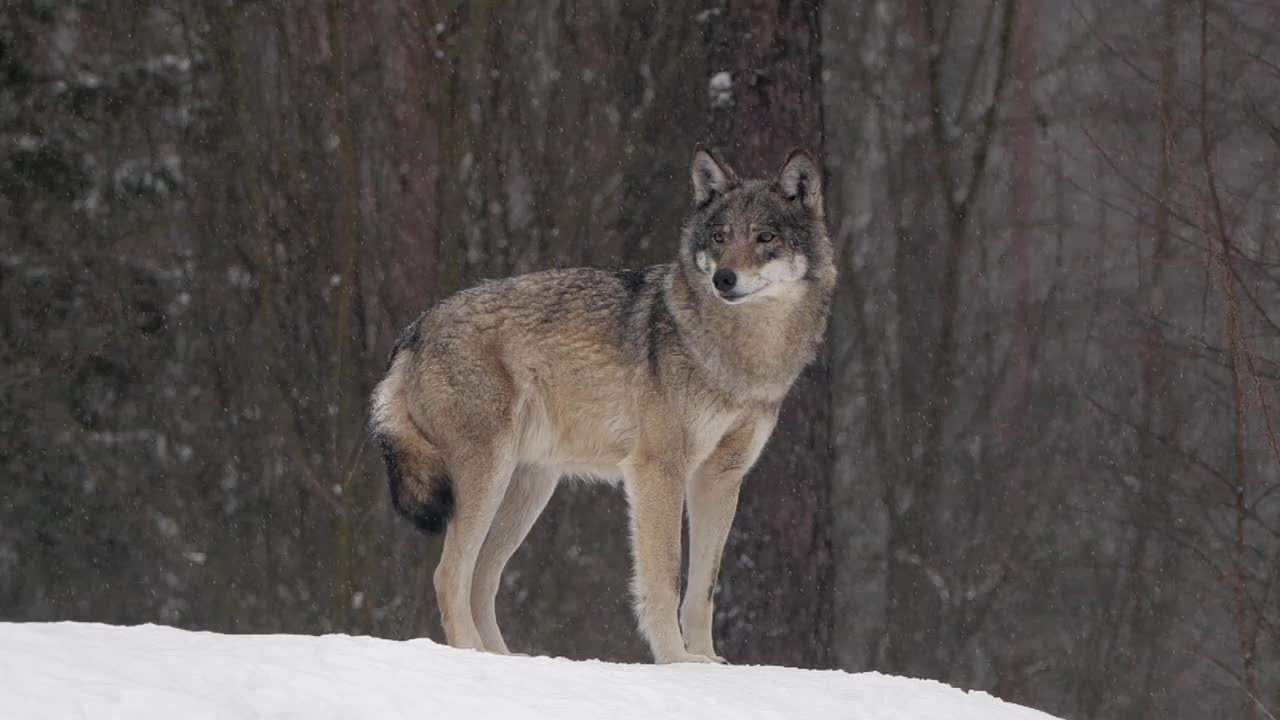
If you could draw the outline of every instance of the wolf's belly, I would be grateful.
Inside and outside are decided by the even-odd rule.
[[[615,393],[594,391],[588,388],[562,388],[560,393],[530,393],[519,406],[517,416],[518,455],[521,461],[543,465],[563,467],[566,474],[589,475],[607,479],[619,476],[617,466],[631,451],[637,437],[637,426],[622,392]]]

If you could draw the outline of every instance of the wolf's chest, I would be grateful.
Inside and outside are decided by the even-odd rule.
[[[702,404],[693,404],[685,410],[684,452],[690,468],[700,467],[729,432],[741,419],[743,412],[738,409],[728,409],[721,406]]]

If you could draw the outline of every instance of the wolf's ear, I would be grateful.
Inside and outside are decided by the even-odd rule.
[[[733,170],[710,151],[699,146],[695,151],[691,168],[695,205],[700,207],[715,197],[726,194],[738,186],[739,182]]]
[[[799,200],[806,209],[821,214],[823,207],[821,172],[819,166],[810,154],[802,149],[795,149],[789,155],[780,172],[778,182],[783,195],[789,200]]]

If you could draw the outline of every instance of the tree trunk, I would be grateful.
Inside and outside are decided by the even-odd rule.
[[[733,662],[823,667],[831,665],[833,577],[830,531],[831,450],[829,360],[825,351],[794,387],[783,407],[777,430],[745,486],[722,568],[717,605],[718,648]],[[710,4],[704,35],[712,78],[729,74],[731,101],[708,95],[706,143],[720,149],[741,176],[769,176],[776,173],[790,148],[801,145],[820,155],[823,143],[821,99],[820,1],[757,0],[729,5]]]
[[[335,530],[335,561],[332,616],[333,627],[340,631],[348,628],[351,601],[355,587],[353,572],[353,509],[350,489],[346,487],[349,465],[354,462],[354,437],[350,420],[353,416],[354,398],[352,331],[358,223],[356,201],[359,185],[355,152],[355,135],[351,117],[351,94],[348,46],[350,15],[341,0],[329,0],[326,8],[333,62],[333,84],[338,141],[338,167],[339,191],[334,226],[336,241],[334,251],[335,309],[334,342],[337,354],[334,386],[336,415],[334,430],[334,486],[340,489]]]

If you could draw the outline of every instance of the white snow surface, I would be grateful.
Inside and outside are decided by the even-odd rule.
[[[1053,720],[1050,716],[976,692],[964,692],[940,683],[887,676],[760,666],[634,665],[540,657],[505,657],[449,648],[426,640],[394,641],[352,636],[227,635],[152,625],[129,627],[79,623],[0,623],[0,718],[16,720],[48,718],[141,719],[356,718],[464,718],[644,719],[667,718],[785,718],[867,720]]]

